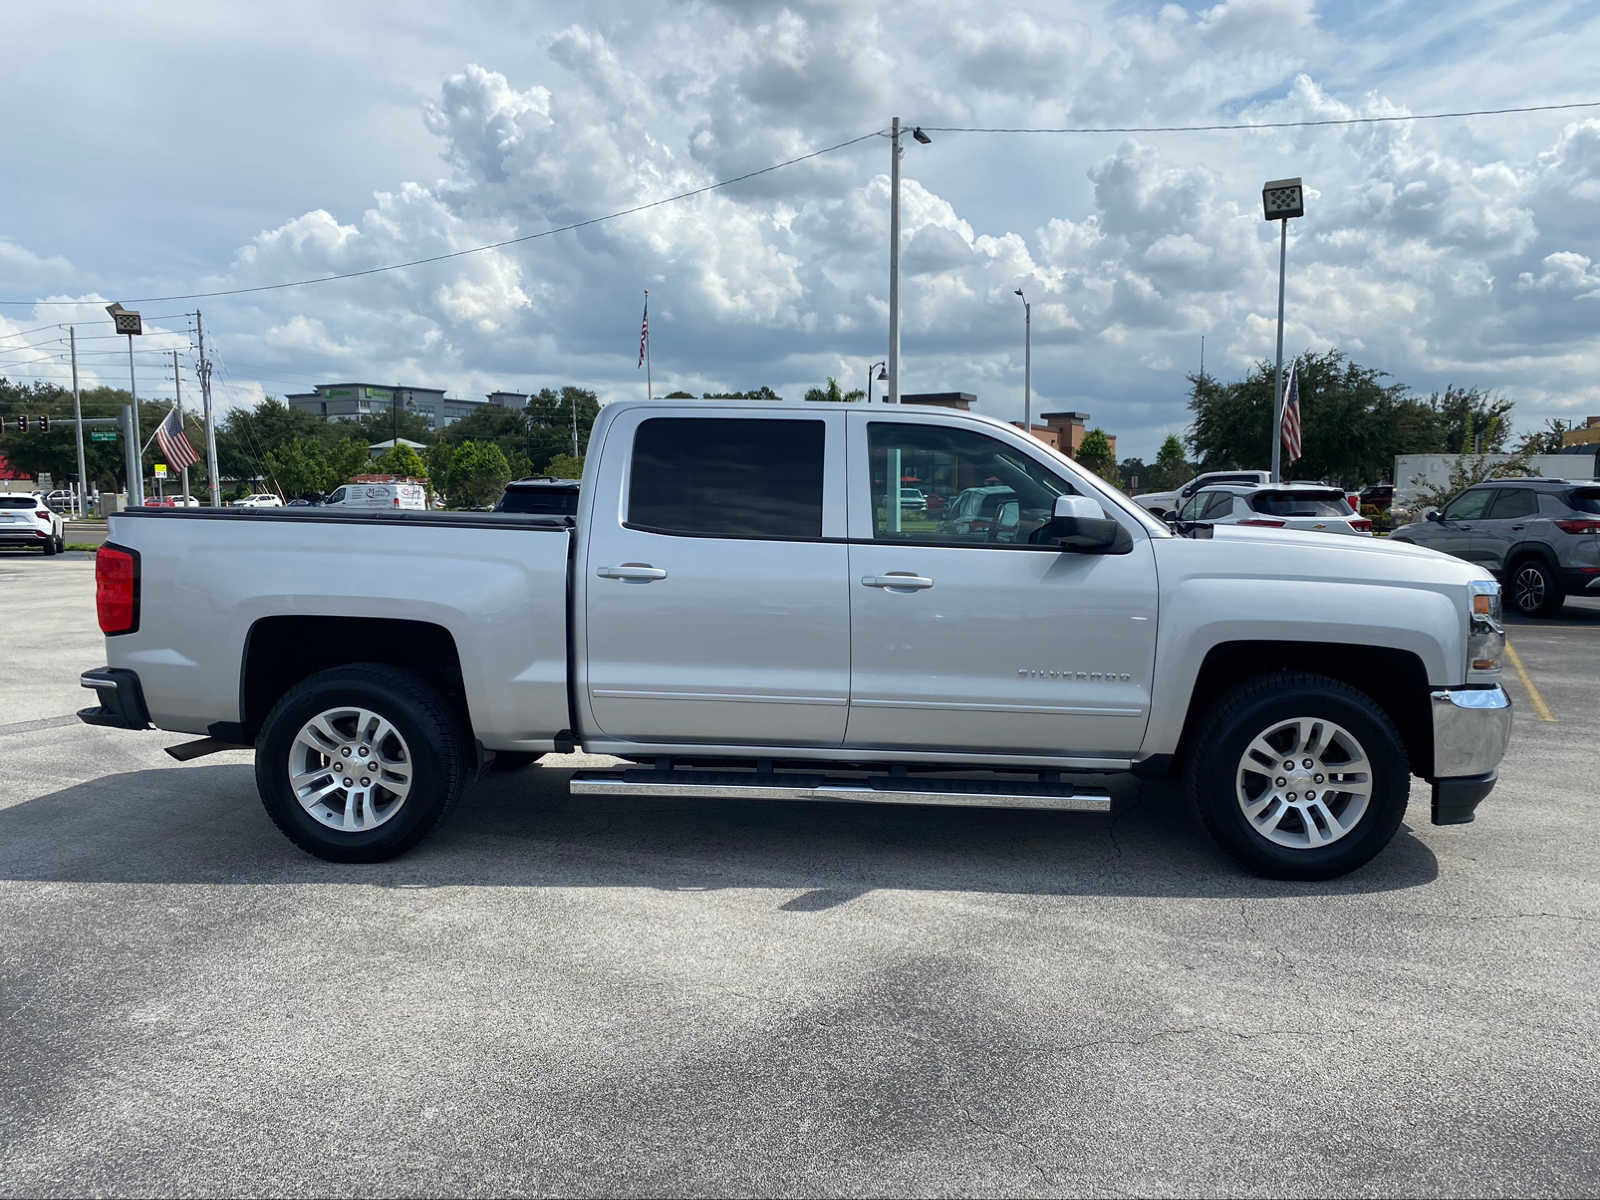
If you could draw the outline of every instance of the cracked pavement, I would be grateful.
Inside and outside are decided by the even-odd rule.
[[[1600,1177],[1600,858],[1590,837],[1600,606],[1570,606],[1558,630],[1515,624],[1512,637],[1559,722],[1538,722],[1517,690],[1516,732],[1501,784],[1469,827],[1434,828],[1419,784],[1404,831],[1378,860],[1346,879],[1304,886],[1245,877],[1210,846],[1169,785],[1117,779],[1113,817],[978,810],[567,798],[568,758],[481,782],[421,849],[388,865],[336,866],[304,857],[275,832],[256,801],[248,754],[225,754],[179,766],[160,751],[181,736],[125,733],[54,721],[86,703],[76,673],[103,661],[87,559],[0,560],[1,650],[11,702],[0,740],[0,1194],[352,1195],[356,1194],[1593,1195]]]

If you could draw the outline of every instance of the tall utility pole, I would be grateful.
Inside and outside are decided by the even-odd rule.
[[[73,388],[76,450],[78,470],[78,513],[81,520],[86,515],[87,495],[87,482],[79,381],[76,356],[75,335],[75,327],[69,325],[69,342],[71,353]]]
[[[220,482],[218,476],[215,430],[210,385],[211,365],[205,355],[203,328],[201,314],[197,309],[195,314],[199,357],[198,372],[201,386],[204,412],[210,507],[220,507]]]
[[[579,456],[578,432],[576,414],[576,392],[573,392],[570,397],[569,406],[571,422],[572,455],[575,460]]]
[[[900,397],[900,310],[899,295],[900,273],[900,226],[899,203],[900,196],[901,118],[894,116],[891,127],[891,172],[889,322],[888,377],[885,403],[898,404]],[[897,493],[892,502],[893,513],[897,518],[899,510]]]
[[[1277,346],[1274,391],[1271,460],[1271,480],[1277,483],[1280,479],[1283,410],[1282,373],[1287,226],[1288,219],[1302,217],[1304,213],[1304,198],[1301,178],[1268,181],[1262,188],[1264,220],[1280,222],[1280,271],[1278,301]]]
[[[181,397],[181,384],[178,357],[178,353],[175,349],[172,354],[174,376],[175,398],[175,405],[180,427],[180,434],[183,429],[183,409]],[[181,489],[180,493],[183,503],[187,503],[189,492],[188,466],[184,465],[181,469]]]
[[[1023,431],[1032,437],[1031,408],[1031,304],[1026,298],[1021,288],[1017,288],[1014,293],[1023,299],[1025,311],[1025,406]]]

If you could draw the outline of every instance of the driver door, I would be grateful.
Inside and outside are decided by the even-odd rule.
[[[1136,522],[1125,520],[1134,538],[1131,554],[1073,554],[1030,540],[1050,518],[1056,495],[1078,494],[1068,471],[1051,466],[1047,451],[1027,447],[1023,436],[942,421],[933,414],[851,411],[848,459],[851,682],[846,746],[884,749],[1123,757],[1137,751],[1148,719],[1156,633],[1156,576],[1150,539]],[[980,487],[1001,498],[992,521],[942,525],[922,514],[902,513],[889,500],[898,484],[914,480],[950,495]]]
[[[1431,548],[1465,559],[1471,559],[1477,529],[1494,495],[1492,488],[1468,489],[1449,503],[1442,512],[1431,539],[1424,543]]]

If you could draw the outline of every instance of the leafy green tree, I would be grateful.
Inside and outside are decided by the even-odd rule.
[[[558,454],[570,454],[572,450],[572,412],[576,409],[579,453],[586,449],[593,424],[601,409],[596,394],[591,390],[568,386],[558,391],[547,388],[531,397],[525,409],[528,425],[525,450],[531,473],[548,473],[548,464]]]
[[[1081,442],[1076,457],[1078,463],[1113,485],[1119,485],[1116,459],[1108,436],[1102,428],[1096,427],[1087,432]]]
[[[1149,489],[1150,469],[1138,456],[1131,456],[1121,460],[1118,464],[1119,475],[1126,487],[1144,489]]]
[[[373,412],[354,421],[324,422],[324,428],[344,436],[346,431],[352,430],[369,445],[388,441],[395,437],[426,444],[432,442],[437,434],[429,427],[426,417],[417,411],[402,406],[396,414],[386,411]]]
[[[1452,465],[1448,478],[1441,484],[1428,484],[1422,476],[1416,476],[1410,482],[1415,489],[1417,511],[1424,511],[1428,508],[1441,508],[1462,491],[1488,479],[1526,476],[1533,473],[1531,460],[1534,450],[1525,445],[1508,458],[1486,447],[1505,440],[1500,417],[1491,417],[1481,442],[1485,449],[1461,454]],[[1480,444],[1475,435],[1475,415],[1468,411],[1460,432],[1466,445]]]
[[[319,441],[313,438],[299,437],[283,445],[266,451],[265,458],[269,479],[273,488],[288,498],[320,496],[330,489],[332,479],[328,458]]]
[[[664,399],[695,399],[694,394],[683,391],[673,391],[665,395]]]
[[[371,472],[370,453],[368,445],[358,438],[345,438],[327,451],[329,490],[351,480],[355,475]]]
[[[373,473],[388,474],[420,479],[427,477],[427,467],[423,458],[415,449],[402,443],[392,447],[379,457],[373,465]]]
[[[1547,420],[1543,429],[1525,436],[1519,444],[1518,453],[1527,452],[1533,454],[1553,454],[1560,453],[1564,445],[1564,435],[1576,428],[1575,424],[1559,418]]]
[[[810,388],[803,398],[808,402],[828,402],[832,403],[849,402],[856,402],[864,399],[865,393],[860,389],[844,392],[835,378],[829,377],[824,388]]]
[[[1176,489],[1194,475],[1193,469],[1186,459],[1181,441],[1176,435],[1167,435],[1158,451],[1148,491],[1166,491]]]
[[[556,478],[581,478],[584,467],[584,459],[567,454],[561,454],[554,457],[547,466],[546,470],[549,475]]]
[[[704,393],[702,398],[711,400],[732,399],[743,399],[781,401],[782,397],[767,385],[763,385],[758,388],[742,392],[720,393]]]
[[[1473,388],[1461,388],[1450,384],[1443,393],[1433,393],[1425,402],[1435,416],[1438,435],[1442,440],[1442,452],[1450,453],[1504,452],[1508,438],[1513,402]]]
[[[453,507],[491,505],[498,500],[511,476],[510,468],[500,448],[492,443],[465,442],[457,448],[446,492]]]

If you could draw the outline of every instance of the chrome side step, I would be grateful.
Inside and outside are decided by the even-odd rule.
[[[1107,813],[1112,800],[1105,789],[1006,779],[943,779],[906,776],[863,776],[858,778],[779,772],[626,769],[575,773],[569,784],[573,795],[605,795],[825,801],[1044,809],[1060,811]]]

